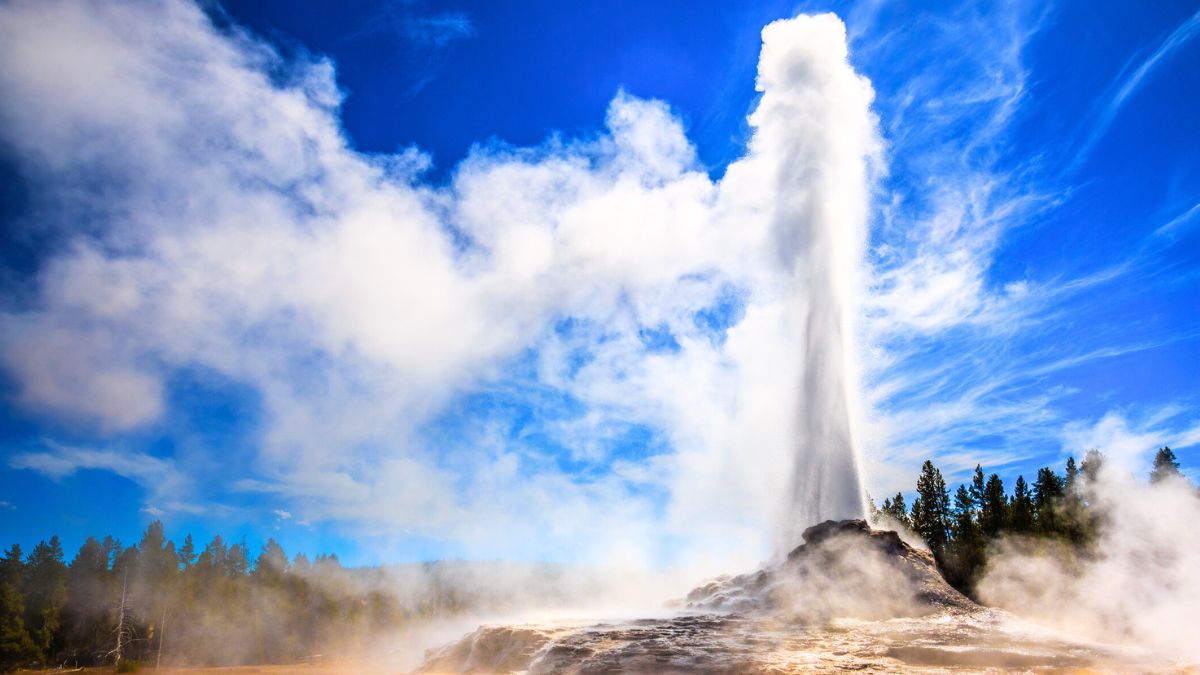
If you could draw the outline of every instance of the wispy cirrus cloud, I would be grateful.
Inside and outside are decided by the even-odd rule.
[[[416,95],[437,77],[445,50],[455,43],[475,37],[477,33],[476,25],[467,13],[459,11],[430,12],[424,10],[421,2],[410,0],[388,0],[381,5],[349,39],[360,39],[368,37],[381,37],[392,41],[399,52],[405,55],[406,59],[419,67],[401,69],[397,76],[409,79],[406,89],[409,95]]]
[[[472,37],[475,33],[475,27],[468,17],[462,13],[446,13],[436,15],[412,17],[400,21],[400,32],[406,37],[416,43],[436,47],[442,47],[451,42]]]
[[[10,456],[6,464],[12,468],[34,471],[54,480],[60,480],[84,470],[96,470],[110,472],[134,482],[144,490],[149,501],[172,510],[194,512],[202,508],[187,502],[187,497],[194,492],[194,482],[178,469],[174,461],[131,450],[97,449],[61,444],[44,440],[45,449],[19,452]],[[167,512],[157,506],[149,505],[142,510],[157,518]]]
[[[909,488],[922,460],[932,457],[943,463],[951,479],[963,478],[977,460],[994,469],[1018,470],[1035,462],[1058,461],[1056,439],[1077,413],[1070,407],[1082,393],[1063,374],[1127,355],[1147,352],[1194,338],[1193,330],[1178,326],[1171,332],[1124,332],[1103,324],[1096,298],[1123,298],[1133,280],[1147,276],[1162,248],[1146,245],[1119,260],[1083,272],[1025,266],[1001,268],[1009,240],[1035,230],[1073,197],[1074,190],[1047,169],[1055,151],[1014,153],[1021,124],[1038,102],[1031,99],[1027,46],[1053,22],[1046,8],[1019,3],[977,6],[904,19],[926,27],[918,32],[922,45],[907,45],[903,36],[859,28],[859,53],[868,65],[901,63],[920,51],[931,66],[912,64],[893,87],[881,82],[880,108],[886,127],[891,173],[882,186],[881,211],[873,242],[873,284],[866,305],[866,383],[872,409],[867,437],[875,491],[882,494]],[[1190,20],[1125,80],[1109,112],[1114,115],[1153,68],[1193,36]],[[1054,337],[1070,329],[1071,341]]]
[[[1200,218],[1200,202],[1199,202],[1165,223],[1153,232],[1157,236],[1172,235],[1197,222]]]
[[[422,3],[411,0],[389,0],[380,5],[379,9],[352,38],[372,34],[384,34],[389,35],[415,48],[441,48],[455,41],[473,37],[476,33],[476,27],[468,14],[460,11],[428,12],[423,10]]]
[[[1130,61],[1109,87],[1099,104],[1098,111],[1094,113],[1094,119],[1067,169],[1068,173],[1073,172],[1088,158],[1095,146],[1107,132],[1122,109],[1152,72],[1170,59],[1200,34],[1200,10],[1176,27],[1154,51],[1139,61]]]
[[[898,69],[905,74],[892,88],[883,83],[879,105],[886,129],[891,172],[882,185],[881,208],[872,243],[872,285],[865,304],[866,384],[871,409],[866,438],[874,490],[881,494],[907,488],[921,461],[936,455],[952,477],[968,467],[955,456],[976,455],[999,467],[1025,459],[1028,451],[1015,451],[997,440],[1045,419],[1046,394],[1020,399],[1000,395],[1000,368],[1012,362],[1005,343],[1070,283],[1022,278],[996,279],[992,266],[1005,234],[1054,205],[1056,199],[1028,179],[1037,167],[1005,155],[1013,124],[1028,93],[1024,46],[1046,23],[1046,13],[1033,5],[963,8],[943,15],[928,11],[912,18],[924,28],[911,33],[922,45],[906,44],[904,37],[862,30],[859,57],[877,63],[906,62],[918,51],[942,55]]]

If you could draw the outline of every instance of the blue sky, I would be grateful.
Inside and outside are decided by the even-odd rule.
[[[1196,3],[902,3],[595,3],[349,3],[229,2],[201,6],[167,2],[114,7],[8,3],[0,14],[5,52],[0,173],[4,250],[0,441],[0,535],[25,546],[57,533],[71,553],[89,533],[135,540],[148,521],[162,517],[171,536],[278,538],[289,552],[332,552],[360,564],[446,557],[577,559],[586,540],[668,561],[672,552],[759,541],[771,502],[771,400],[787,376],[760,369],[776,343],[751,340],[771,305],[772,282],[725,250],[743,245],[690,222],[732,188],[725,171],[747,154],[763,25],[801,13],[836,12],[846,24],[850,65],[873,86],[879,148],[871,160],[869,235],[861,306],[865,416],[860,434],[866,485],[876,496],[911,489],[919,462],[930,456],[957,482],[979,461],[1010,481],[1096,446],[1141,473],[1158,445],[1171,444],[1193,481],[1200,476],[1200,13]],[[647,222],[687,220],[663,237],[606,229],[612,219]],[[584,223],[545,253],[533,222]],[[394,233],[386,224],[397,217],[417,224]]]

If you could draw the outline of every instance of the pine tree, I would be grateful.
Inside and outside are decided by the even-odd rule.
[[[1093,483],[1097,480],[1105,459],[1103,453],[1096,449],[1090,449],[1085,454],[1080,466],[1080,472],[1084,478]]]
[[[226,561],[227,549],[220,535],[216,535],[205,547],[198,557],[196,564],[202,578],[214,578],[223,574],[227,568]]]
[[[1067,491],[1070,492],[1076,489],[1079,471],[1074,460],[1073,456],[1069,456],[1066,464],[1065,477],[1065,486]]]
[[[63,634],[66,647],[63,656],[68,662],[89,664],[93,663],[93,655],[105,652],[110,632],[108,623],[109,595],[109,576],[110,550],[106,550],[95,538],[89,536],[67,569],[67,601],[63,611]]]
[[[924,507],[920,495],[914,498],[910,511],[909,520],[912,525],[914,531],[920,534],[919,530],[917,530],[917,523],[923,522],[924,518]]]
[[[232,578],[238,578],[245,575],[249,571],[250,565],[250,557],[248,547],[244,539],[243,541],[230,547],[225,558],[226,570],[226,575]]]
[[[162,522],[156,520],[148,525],[138,546],[140,554],[140,563],[144,580],[152,586],[156,586],[168,579],[178,570],[179,565],[178,554],[174,549],[174,545],[166,539]]]
[[[1164,447],[1157,451],[1154,461],[1153,469],[1150,475],[1150,483],[1158,483],[1171,477],[1182,477],[1179,464],[1173,451],[1168,447]]]
[[[273,538],[269,538],[258,558],[254,567],[254,574],[255,578],[277,581],[288,569],[288,559],[283,549]]]
[[[1093,529],[1092,524],[1093,517],[1088,513],[1085,502],[1085,496],[1088,491],[1085,484],[1085,476],[1077,466],[1073,457],[1068,457],[1064,485],[1064,494],[1061,500],[1062,529],[1071,542],[1077,545],[1083,545],[1090,537]]]
[[[13,544],[0,559],[0,583],[8,583],[19,592],[22,587],[25,573],[25,565],[21,548],[18,544]]]
[[[160,667],[167,624],[172,627],[169,659],[181,664],[206,665],[289,662],[332,643],[366,639],[375,631],[394,631],[417,607],[405,607],[352,581],[334,554],[320,556],[314,568],[302,554],[291,568],[279,543],[269,540],[256,562],[248,558],[245,542],[228,548],[218,536],[206,548],[201,561],[183,573],[178,569],[186,559],[164,535],[161,523],[151,523],[137,546],[126,548],[109,536],[102,543],[89,537],[69,566],[64,566],[58,539],[40,543],[26,559],[17,545],[0,558],[0,671],[37,664],[51,652],[62,665],[125,667],[130,660],[156,658]],[[429,606],[441,611],[455,611],[466,606],[453,591],[438,587]],[[328,586],[312,583],[308,576],[314,573],[338,582]],[[61,626],[53,628],[55,607],[60,608]],[[34,641],[52,635],[49,648]]]
[[[973,587],[977,571],[982,567],[984,560],[984,544],[979,527],[974,517],[976,500],[966,486],[960,485],[955,494],[952,526],[951,531],[952,537],[948,545],[949,553],[946,566],[948,579],[952,585],[965,592],[970,592]]]
[[[897,493],[895,499],[889,498],[885,498],[882,506],[878,511],[877,519],[881,517],[887,517],[892,519],[904,526],[908,527],[908,517],[907,510],[902,493]]]
[[[185,571],[192,567],[196,560],[196,555],[195,546],[191,534],[187,534],[185,538],[184,543],[178,550],[177,555],[179,564]]]
[[[974,515],[975,500],[966,486],[960,485],[956,491],[954,499],[953,520],[954,524],[952,530],[954,538],[977,531],[977,525]]]
[[[1058,514],[1059,502],[1064,493],[1063,479],[1051,469],[1043,466],[1039,471],[1033,490],[1034,520],[1037,531],[1044,535],[1053,536],[1061,533],[1062,524]]]
[[[985,497],[986,487],[984,474],[981,465],[977,464],[975,468],[970,489],[970,496],[973,502],[972,507],[977,509],[982,507]]]
[[[25,625],[38,650],[45,658],[57,652],[54,640],[61,624],[61,614],[66,601],[66,568],[59,539],[55,536],[48,541],[38,542],[27,560],[22,587],[22,593],[25,605]]]
[[[267,541],[258,557],[251,575],[255,588],[283,593],[287,586],[288,559],[282,547],[272,538]],[[277,660],[292,649],[291,631],[280,631],[273,623],[272,616],[260,607],[255,607],[253,626],[257,644],[259,661],[267,662]]]
[[[1023,476],[1018,476],[1015,486],[1011,506],[1011,514],[1009,527],[1012,532],[1022,534],[1032,532],[1034,523],[1034,505],[1026,482]]]
[[[933,553],[939,559],[944,556],[946,543],[948,538],[949,515],[949,495],[941,472],[935,468],[931,461],[925,460],[917,483],[917,490],[920,507],[919,515],[914,511],[913,527],[923,537]]]
[[[904,496],[901,492],[898,492],[892,500],[892,506],[890,514],[893,518],[902,524],[907,527],[912,527],[910,522]]]
[[[167,540],[162,522],[156,520],[147,527],[139,544],[138,579],[135,604],[139,609],[139,613],[150,623],[146,628],[146,646],[161,645],[162,634],[166,611],[176,584],[176,579],[179,573],[179,559],[173,543]]]
[[[42,661],[43,655],[29,634],[25,621],[26,609],[21,591],[24,586],[25,570],[21,547],[17,544],[13,544],[0,559],[0,665],[7,669]]]
[[[998,474],[993,473],[988,479],[983,490],[983,496],[980,506],[980,528],[983,535],[989,538],[995,537],[1006,527],[1009,517],[1009,507],[1003,483]]]
[[[24,622],[25,607],[21,595],[12,583],[0,580],[0,670],[8,671],[41,660],[41,653],[30,636]]]

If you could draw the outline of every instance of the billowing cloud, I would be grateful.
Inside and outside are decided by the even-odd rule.
[[[747,155],[715,182],[698,165],[682,125],[665,103],[616,94],[599,138],[548,141],[536,148],[491,147],[474,150],[443,188],[421,182],[419,152],[383,158],[353,152],[340,126],[333,65],[323,60],[288,62],[243,32],[220,32],[190,3],[165,0],[133,4],[11,3],[0,9],[0,127],[35,192],[40,227],[57,234],[62,246],[42,266],[27,296],[0,314],[0,344],[21,405],[115,437],[158,423],[169,410],[172,373],[196,368],[250,386],[262,400],[263,416],[251,456],[219,467],[245,467],[226,482],[278,502],[305,521],[334,520],[379,533],[410,530],[494,554],[546,553],[627,562],[661,558],[648,541],[682,542],[673,555],[756,563],[782,510],[794,455],[801,327],[797,325],[796,280],[807,261],[793,259],[805,223],[778,216],[805,212],[861,234],[867,206],[867,161],[878,150],[870,87],[847,63],[844,27],[834,15],[804,16],[767,27],[758,78],[764,102],[750,119],[755,135]],[[545,412],[563,400],[580,409],[533,417],[542,427],[521,437],[464,412],[454,434],[436,433],[448,412],[473,396],[498,393],[510,404]],[[641,456],[627,456],[590,438],[594,429],[641,429],[662,440]],[[87,458],[62,452],[28,456],[22,465],[53,473]],[[159,459],[180,476],[216,469],[189,454]],[[583,466],[565,469],[560,456],[530,436],[551,437]]]
[[[1200,420],[1186,407],[1171,405],[1157,409],[1141,411],[1127,411],[1111,410],[1092,423],[1077,421],[1069,422],[1062,431],[1061,438],[1064,450],[1079,455],[1089,449],[1102,449],[1109,463],[1126,473],[1149,476],[1155,451],[1164,446],[1176,448],[1189,448],[1200,444]]]

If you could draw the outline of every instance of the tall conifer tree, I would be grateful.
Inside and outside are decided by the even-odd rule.
[[[1150,478],[1150,483],[1158,483],[1168,478],[1182,476],[1179,464],[1173,451],[1168,447],[1162,447],[1156,454]]]
[[[936,557],[940,558],[944,555],[950,521],[949,496],[942,473],[927,459],[922,466],[922,470],[917,482],[917,490],[920,507],[919,513],[914,509],[913,527],[925,540]]]
[[[1015,486],[1011,506],[1010,529],[1013,533],[1024,534],[1032,532],[1034,524],[1033,514],[1034,506],[1028,486],[1023,476],[1018,476]]]

